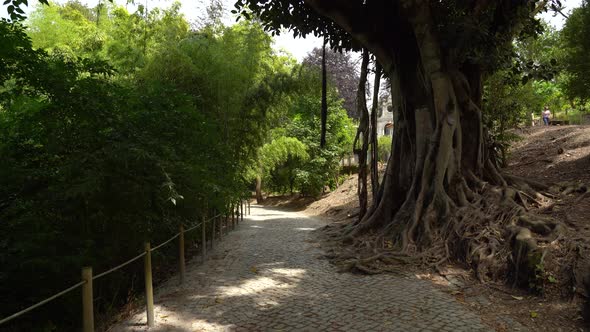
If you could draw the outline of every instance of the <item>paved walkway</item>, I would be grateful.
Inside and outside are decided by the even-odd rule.
[[[179,288],[176,279],[171,280],[156,291],[156,326],[149,331],[490,331],[475,314],[469,311],[448,295],[437,290],[428,282],[409,277],[389,275],[364,276],[336,272],[336,268],[323,258],[311,231],[323,225],[322,221],[299,214],[252,206],[252,215],[248,218],[217,247],[206,264],[201,265],[196,258],[187,268],[187,283]],[[130,319],[114,327],[111,331],[145,331],[145,313],[139,313]]]

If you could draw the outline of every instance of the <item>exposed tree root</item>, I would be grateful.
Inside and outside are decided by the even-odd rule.
[[[548,249],[547,243],[559,238],[561,226],[536,212],[551,208],[555,198],[585,190],[584,186],[569,184],[552,185],[501,173],[494,145],[484,127],[481,107],[483,100],[482,64],[455,61],[462,56],[441,45],[430,1],[401,1],[398,10],[402,19],[395,23],[396,35],[387,37],[386,51],[366,38],[366,46],[376,52],[391,83],[391,92],[394,111],[394,130],[391,154],[383,181],[371,207],[366,206],[366,174],[365,165],[366,149],[361,149],[359,182],[360,220],[328,230],[331,240],[349,249],[333,260],[344,269],[371,274],[378,272],[386,256],[380,254],[385,249],[419,264],[437,269],[444,263],[453,260],[468,264],[473,268],[478,279],[511,279],[515,285],[528,285],[535,281]],[[367,128],[363,119],[359,128]],[[392,39],[403,43],[390,43]],[[359,100],[365,97],[361,92]]]
[[[553,198],[537,190],[549,191],[550,187],[513,177],[508,178],[504,186],[492,185],[474,177],[469,181],[472,185],[462,187],[465,196],[463,204],[454,203],[458,200],[447,197],[448,202],[447,211],[444,215],[444,221],[436,218],[429,219],[428,212],[424,213],[423,221],[417,224],[412,216],[416,203],[407,201],[398,211],[392,223],[382,223],[380,228],[363,228],[363,232],[356,232],[364,225],[356,222],[326,228],[324,233],[328,240],[346,247],[346,252],[333,256],[332,261],[343,271],[367,274],[390,272],[392,266],[411,264],[439,270],[441,265],[450,261],[464,262],[472,267],[477,278],[483,282],[487,280],[511,280],[512,285],[527,287],[534,283],[547,252],[544,244],[561,240],[562,225],[534,212],[552,203]],[[561,185],[560,196],[571,186]],[[573,192],[580,192],[582,187],[576,187]]]

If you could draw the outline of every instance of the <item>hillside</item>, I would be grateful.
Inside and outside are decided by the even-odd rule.
[[[590,213],[590,197],[585,186],[590,182],[590,126],[557,126],[520,129],[516,133],[519,137],[510,150],[508,166],[504,171],[508,174],[529,178],[546,184],[569,189],[539,208],[531,209],[535,213],[556,219],[565,225],[563,234],[557,239],[544,245],[552,252],[546,256],[544,272],[550,281],[544,281],[543,298],[508,286],[502,282],[484,285],[475,280],[469,271],[460,266],[448,265],[439,274],[411,269],[418,277],[429,279],[455,295],[459,301],[478,311],[486,322],[496,327],[497,331],[513,330],[517,328],[550,331],[579,329],[581,325],[580,299],[587,295],[583,282],[590,274],[590,264],[588,260],[590,249],[590,224],[588,220]],[[354,174],[334,191],[311,203],[299,204],[298,208],[309,215],[320,216],[336,222],[353,219],[358,216],[358,203],[356,194],[357,178]],[[573,292],[581,296],[572,301]],[[508,321],[500,315],[511,316]]]

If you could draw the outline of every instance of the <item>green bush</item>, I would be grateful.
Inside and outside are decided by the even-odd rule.
[[[390,136],[382,136],[378,138],[378,152],[379,160],[383,162],[387,162],[391,153],[392,145],[392,137]]]

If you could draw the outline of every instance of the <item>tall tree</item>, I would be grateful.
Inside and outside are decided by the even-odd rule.
[[[370,133],[370,123],[369,114],[366,103],[366,90],[368,70],[369,60],[369,55],[368,50],[364,49],[362,53],[362,61],[357,93],[357,108],[360,119],[355,139],[353,145],[354,152],[358,155],[359,172],[358,177],[358,184],[357,189],[359,201],[359,220],[362,220],[367,211],[368,205],[367,174],[368,174],[367,155]]]
[[[590,97],[590,81],[587,79],[590,74],[590,41],[588,37],[590,33],[590,6],[586,0],[584,0],[581,7],[574,9],[567,20],[562,33],[565,43],[565,65],[567,72],[566,92],[571,99],[578,98],[587,101]]]
[[[327,81],[326,58],[326,46],[328,40],[324,39],[322,53],[322,85],[321,108],[321,130],[320,147],[324,149],[326,142],[326,126],[328,113],[327,96]]]
[[[372,107],[370,117],[370,150],[371,148],[370,169],[373,202],[376,199],[379,185],[378,163],[379,159],[377,133],[377,121],[379,110],[379,98],[381,75],[381,65],[375,60],[374,76],[375,74],[373,90]]]
[[[356,91],[359,78],[358,69],[358,65],[352,58],[350,52],[338,52],[327,48],[326,53],[326,64],[329,83],[336,86],[338,93],[344,100],[344,106],[350,118],[358,118],[356,106]],[[303,65],[321,68],[321,65],[323,48],[315,48],[307,54],[303,61]]]
[[[495,70],[499,60],[511,55],[513,38],[518,34],[535,33],[539,25],[533,16],[551,1],[428,0],[368,1],[356,0],[346,1],[314,0],[271,1],[238,0],[236,6],[249,15],[254,11],[269,30],[284,28],[292,29],[303,36],[310,33],[326,36],[334,49],[358,49],[363,46],[376,56],[391,84],[391,91],[394,101],[394,133],[392,151],[385,177],[373,205],[360,222],[344,231],[353,236],[372,230],[381,230],[382,236],[391,237],[401,250],[424,250],[425,261],[436,264],[453,256],[476,265],[479,278],[505,270],[509,260],[506,255],[499,255],[499,244],[515,243],[514,266],[525,266],[524,261],[541,257],[532,234],[539,230],[526,222],[526,211],[514,201],[520,191],[533,196],[545,186],[501,174],[488,146],[482,122],[482,74]],[[555,223],[534,220],[546,226],[540,233],[550,233]],[[494,232],[482,233],[484,228],[494,228]],[[507,241],[504,234],[517,241]]]

